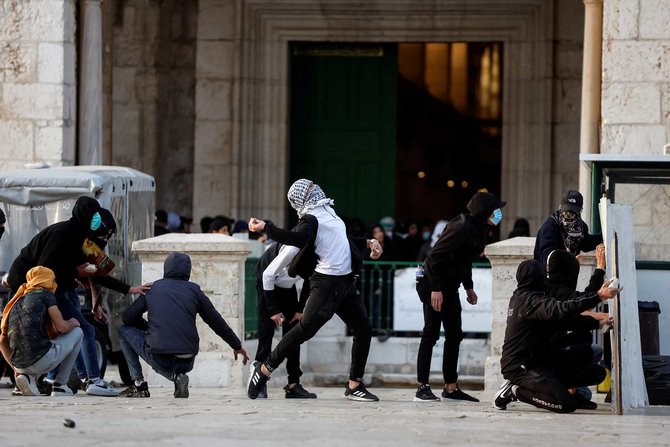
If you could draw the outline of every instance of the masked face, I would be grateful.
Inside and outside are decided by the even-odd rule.
[[[431,232],[429,231],[423,231],[422,235],[422,239],[425,241],[430,239],[431,235]]]
[[[102,223],[102,220],[100,215],[97,211],[93,216],[91,220],[90,227],[91,230],[95,231],[99,229]]]
[[[491,216],[489,217],[489,221],[492,225],[496,226],[501,222],[503,215],[502,211],[499,207],[493,211],[493,212]]]

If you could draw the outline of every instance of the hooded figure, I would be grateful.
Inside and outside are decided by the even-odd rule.
[[[16,291],[24,281],[28,270],[38,265],[50,268],[54,273],[58,287],[57,292],[63,290],[74,290],[77,286],[75,279],[77,275],[77,267],[86,262],[86,257],[82,250],[82,246],[87,238],[93,237],[95,230],[91,228],[95,215],[99,216],[101,208],[96,199],[83,196],[77,199],[72,211],[72,217],[67,221],[55,223],[40,231],[21,251],[9,270],[8,281],[12,290]]]
[[[582,220],[580,215],[583,204],[583,196],[577,191],[568,191],[563,197],[559,209],[549,216],[537,233],[534,254],[535,259],[546,265],[548,255],[554,250],[566,250],[575,255],[595,249],[603,240],[601,234],[589,234],[588,225]]]
[[[472,278],[472,262],[484,251],[489,225],[497,225],[502,217],[502,208],[507,204],[488,192],[477,192],[467,204],[468,213],[461,214],[449,222],[437,241],[427,254],[423,266],[423,275],[417,275],[416,289],[423,306],[424,326],[417,358],[417,379],[419,386],[415,396],[415,401],[435,401],[440,399],[430,391],[429,379],[432,351],[439,338],[441,327],[444,328],[445,337],[442,369],[445,387],[441,397],[458,400],[477,401],[479,400],[461,391],[457,385],[457,368],[460,345],[462,338],[461,304],[458,290],[461,284],[466,289],[468,303],[474,305],[478,302]]]
[[[561,349],[554,345],[555,337],[547,331],[563,331],[555,324],[573,319],[583,311],[596,306],[602,300],[598,292],[583,295],[576,299],[559,301],[547,295],[543,267],[537,260],[525,260],[518,266],[516,277],[518,284],[508,304],[507,321],[501,359],[501,372],[508,381],[496,395],[494,406],[505,410],[507,403],[517,399],[538,407],[561,413],[573,412],[577,407],[577,401],[566,389],[600,383],[605,377],[605,369],[592,363],[593,352],[589,344],[574,345],[567,349]],[[515,384],[515,398],[506,392]],[[611,298],[616,294],[608,291],[602,298]]]

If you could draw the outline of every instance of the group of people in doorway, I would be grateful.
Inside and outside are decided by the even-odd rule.
[[[113,278],[81,248],[93,244],[102,251],[116,228],[112,215],[94,199],[82,196],[74,205],[72,219],[46,227],[19,253],[10,270],[8,280],[13,296],[3,311],[0,345],[4,357],[16,372],[17,395],[39,395],[38,378],[45,374],[51,396],[72,395],[67,379],[74,364],[86,394],[111,396],[119,394],[100,378],[91,326],[82,315],[76,290],[77,284],[96,284],[138,296],[124,313],[118,337],[134,383],[120,394],[125,397],[150,397],[150,393],[139,359],[144,359],[156,372],[174,382],[174,398],[188,398],[189,372],[193,369],[200,341],[194,320],[198,314],[246,365],[249,358],[241,342],[197,284],[190,281],[191,259],[183,253],[171,253],[164,262],[164,277],[156,282],[132,287]],[[593,329],[607,330],[613,324],[608,314],[592,311],[600,302],[613,298],[621,290],[604,279],[604,252],[601,235],[591,235],[581,217],[583,198],[579,192],[569,191],[538,232],[533,260],[523,261],[517,269],[517,287],[510,299],[501,365],[505,382],[494,397],[494,407],[503,410],[516,400],[558,413],[594,407],[588,386],[602,382],[606,371],[598,364],[602,352],[591,343]],[[368,403],[380,399],[365,387],[364,376],[373,331],[354,279],[363,264],[362,252],[377,260],[384,251],[377,239],[350,237],[331,200],[315,182],[302,178],[292,184],[286,197],[300,219],[292,230],[284,230],[272,222],[251,217],[248,231],[265,232],[274,243],[261,257],[255,269],[259,312],[258,346],[249,375],[247,394],[250,399],[268,398],[267,383],[275,370],[286,360],[288,379],[284,391],[286,398],[313,399],[318,396],[301,386],[300,345],[313,337],[336,313],[353,332],[349,377],[344,389],[344,398]],[[472,261],[482,255],[490,227],[500,225],[506,203],[489,192],[479,191],[470,199],[466,212],[448,222],[417,271],[416,290],[423,306],[424,326],[417,358],[417,388],[414,400],[422,403],[441,400],[431,389],[429,381],[432,352],[443,327],[445,334],[441,398],[460,401],[479,401],[459,388],[457,366],[461,339],[461,304],[457,290],[463,284],[469,305],[477,305],[478,298],[472,278]],[[597,267],[586,290],[576,291],[580,253],[596,249]],[[282,338],[273,350],[272,342],[276,326],[282,328]],[[304,281],[299,295],[295,284],[301,277]]]

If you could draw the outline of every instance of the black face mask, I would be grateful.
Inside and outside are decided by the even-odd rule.
[[[3,234],[5,231],[5,227],[3,226],[4,227],[0,227],[0,239],[1,239]]]

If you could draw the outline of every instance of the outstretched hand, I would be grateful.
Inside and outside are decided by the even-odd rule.
[[[602,286],[597,293],[601,300],[611,299],[617,296],[619,292],[623,290],[623,287],[610,287],[613,283],[615,279],[613,278],[605,282]]]
[[[248,223],[249,231],[254,232],[260,232],[264,230],[265,226],[265,221],[258,219],[259,218],[251,217]]]
[[[248,361],[249,361],[249,357],[246,351],[242,346],[239,350],[234,350],[234,359],[236,360],[238,359],[238,355],[242,355],[243,357],[242,361],[243,365],[247,365]]]
[[[146,283],[141,285],[135,286],[129,288],[129,294],[140,294],[144,295],[151,287],[153,283]]]

